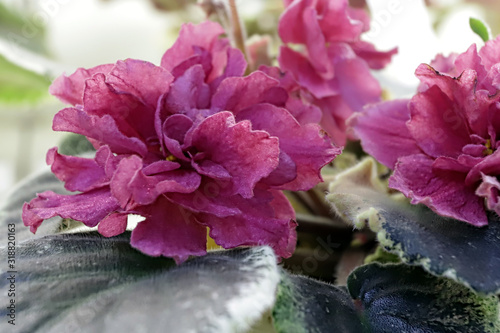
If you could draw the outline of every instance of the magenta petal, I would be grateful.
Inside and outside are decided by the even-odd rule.
[[[325,79],[331,79],[332,77],[323,78],[316,71],[313,66],[307,58],[301,54],[287,47],[281,46],[278,58],[280,66],[283,70],[293,73],[298,83],[312,93],[317,98],[322,98],[335,95],[339,93],[336,89],[332,88]]]
[[[220,35],[225,33],[224,29],[217,23],[209,21],[206,21],[197,25],[189,23],[183,25],[179,33],[179,37],[170,49],[167,50],[163,56],[161,62],[161,66],[171,72],[174,68],[185,60],[194,55],[195,50],[194,46],[200,47],[209,50],[217,40]]]
[[[347,122],[348,126],[352,127],[356,136],[360,139],[364,150],[375,158],[380,162],[393,170],[397,160],[401,156],[416,154],[421,152],[415,141],[406,127],[406,123],[410,118],[408,107],[408,100],[393,100],[368,106],[361,112],[354,114]]]
[[[105,76],[101,74],[97,74],[91,79],[87,80],[83,99],[84,109],[89,115],[95,115],[99,116],[110,115],[115,121],[117,126],[124,135],[138,137],[147,140],[154,132],[154,117],[155,109],[147,107],[138,97],[129,93],[116,91],[109,83],[105,82]]]
[[[482,182],[477,189],[475,194],[480,197],[486,198],[486,204],[488,209],[494,211],[498,214],[500,214],[500,184],[496,177],[489,176],[482,174]]]
[[[126,231],[128,217],[129,213],[112,213],[106,217],[99,223],[98,228],[98,232],[102,235],[106,237],[112,237],[120,234]]]
[[[226,52],[227,52],[227,64],[222,63],[218,64],[215,64],[214,68],[221,68],[225,70],[221,73],[214,71],[212,71],[211,75],[208,77],[212,90],[215,91],[222,80],[229,77],[240,77],[244,75],[247,65],[247,63],[244,56],[240,50],[232,48],[228,48]],[[219,60],[223,57],[215,57],[214,62]]]
[[[189,117],[191,109],[203,109],[209,107],[210,97],[210,88],[204,81],[205,77],[205,73],[200,65],[195,65],[187,70],[183,75],[175,80],[171,87],[170,92],[167,96],[164,106],[170,113],[188,114]]]
[[[173,204],[163,197],[160,197],[153,205],[140,207],[137,212],[146,218],[144,221],[140,222],[132,232],[131,239],[131,245],[141,251],[151,256],[162,256],[173,257],[178,264],[184,261],[191,255],[204,255],[206,252],[206,246],[207,232],[205,227],[197,223],[193,215],[189,215],[183,208]]]
[[[127,207],[131,199],[135,204],[148,205],[154,202],[161,194],[169,192],[190,193],[196,190],[200,183],[201,177],[195,172],[183,170],[176,170],[168,171],[149,176],[145,175],[143,171],[143,162],[138,156],[131,156],[131,157],[121,160],[110,184],[111,191],[118,200],[123,208]]]
[[[317,72],[322,72],[333,74],[333,68],[332,64],[329,60],[326,45],[325,37],[322,32],[317,19],[318,14],[314,8],[304,8],[301,14],[302,16],[302,29],[305,36],[305,43],[307,48],[307,52],[310,62]],[[287,11],[292,9],[295,6],[291,6]],[[334,21],[338,21],[337,17]]]
[[[479,51],[479,55],[481,58],[482,63],[488,71],[491,67],[499,62],[500,46],[500,36],[497,37],[486,42],[484,47]]]
[[[433,157],[445,156],[454,157],[458,157],[461,153],[463,147],[470,143],[470,134],[467,125],[464,120],[463,116],[453,103],[436,85],[423,92],[413,97],[409,105],[411,115],[411,119],[407,124],[409,131],[419,146],[424,152]]]
[[[168,193],[164,195],[171,201],[181,206],[194,213],[206,213],[221,217],[233,216],[241,213],[236,204],[243,200],[252,200],[250,199],[244,199],[238,195],[227,195],[228,189],[232,189],[231,183],[222,180],[204,177],[198,189],[194,192],[185,194],[179,193]]]
[[[340,93],[343,98],[353,111],[361,111],[362,107],[369,103],[380,102],[381,88],[377,80],[371,75],[370,70],[365,61],[359,58],[352,58],[339,61],[335,65],[336,81],[338,82]]]
[[[210,235],[215,241],[218,244],[225,248],[230,248],[245,245],[268,245],[272,247],[278,256],[285,257],[290,257],[295,247],[296,236],[295,229],[296,224],[292,220],[294,216],[291,206],[285,204],[285,198],[267,198],[267,195],[261,199],[258,193],[255,198],[244,206],[239,207],[242,211],[241,215],[232,216],[225,218],[207,214],[200,215],[200,222],[206,225],[210,228]],[[278,192],[272,192],[272,196],[283,196],[283,194]]]
[[[255,104],[262,103],[270,103],[276,105],[285,105],[288,95],[284,89],[279,87],[279,81],[260,71],[256,71],[246,77],[233,77],[225,79],[220,85],[218,89],[213,95],[211,108],[218,111],[226,110],[231,111],[235,114],[244,109]]]
[[[432,101],[436,97],[436,104],[442,104],[445,97],[439,95],[436,91],[441,90],[441,95],[446,95],[451,101],[444,103],[452,103],[460,107],[455,111],[451,110],[451,105],[446,109],[441,110],[436,116],[441,116],[440,126],[446,126],[450,128],[454,131],[462,129],[466,122],[473,133],[483,136],[487,135],[487,117],[485,117],[483,112],[488,108],[491,103],[490,97],[487,92],[481,90],[477,91],[478,81],[477,73],[473,70],[467,69],[460,73],[459,77],[455,78],[439,73],[433,68],[422,63],[417,69],[415,73],[422,83],[420,89],[428,94],[422,98]],[[435,85],[434,92],[428,93],[424,91]],[[438,130],[440,133],[444,130]],[[467,135],[468,131],[463,133]]]
[[[231,179],[231,174],[222,166],[209,160],[203,160],[199,162],[201,163],[192,162],[192,166],[196,169],[197,172],[208,177],[216,179],[229,180]]]
[[[323,115],[320,124],[323,129],[328,133],[333,143],[339,146],[345,145],[348,136],[346,122],[348,118],[352,115],[352,110],[346,103],[340,94],[314,101],[323,112]],[[349,139],[355,140],[354,136]]]
[[[129,93],[140,98],[143,103],[147,105],[153,110],[155,110],[160,96],[168,91],[174,79],[171,73],[161,67],[145,61],[130,59],[117,62],[107,77],[107,82],[112,84],[116,91]]]
[[[211,161],[224,167],[232,177],[233,191],[247,198],[253,196],[253,188],[258,181],[269,174],[278,166],[279,158],[279,140],[275,137],[271,137],[265,131],[255,131],[251,129],[251,122],[245,121],[236,123],[233,115],[229,112],[219,112],[207,118],[194,130],[192,144],[198,151],[206,154]]]
[[[362,41],[358,41],[350,45],[351,47],[356,54],[366,62],[371,69],[382,69],[388,65],[391,61],[393,56],[398,52],[398,48],[392,48],[394,49],[385,52],[377,51],[374,45],[367,42]]]
[[[263,130],[274,136],[278,137],[280,150],[284,152],[293,162],[296,166],[296,177],[290,182],[281,184],[276,188],[296,191],[301,190],[307,190],[311,188],[321,181],[320,171],[322,167],[332,161],[342,150],[332,146],[330,139],[320,130],[319,126],[312,124],[300,125],[287,110],[268,104],[263,104],[248,108],[236,116],[238,120],[246,119],[251,121],[255,129]],[[286,167],[282,170],[289,173],[290,167]],[[275,180],[278,175],[274,172],[273,176]],[[282,161],[282,167],[286,166]],[[286,175],[283,179],[287,179]]]
[[[83,192],[98,188],[108,184],[110,179],[106,173],[103,165],[99,165],[95,159],[84,158],[71,156],[62,155],[57,152],[57,148],[51,148],[47,154],[47,164],[51,164],[51,170],[56,176],[59,179],[65,183],[65,188],[70,191],[79,191]],[[99,150],[97,154],[111,155],[111,152],[107,146],[103,146]]]
[[[184,154],[182,147],[184,143],[186,136],[187,132],[193,127],[193,120],[187,116],[180,114],[174,114],[167,118],[163,124],[162,131],[164,149],[168,150],[165,154],[169,153],[181,160],[190,160]]]
[[[68,219],[79,221],[90,227],[94,227],[103,219],[112,212],[119,210],[119,206],[117,201],[111,194],[108,187],[105,187],[80,194],[72,195],[63,195],[57,194],[51,191],[47,191],[40,194],[34,199],[23,205],[22,219],[25,225],[30,227],[31,232],[35,232],[42,222],[44,220],[57,216]]]
[[[54,95],[64,102],[72,105],[83,104],[83,97],[85,81],[93,76],[94,74],[99,73],[108,74],[114,64],[106,64],[87,69],[80,68],[74,73],[68,77],[64,75],[62,75],[53,82],[49,89],[50,94]]]
[[[488,223],[483,204],[483,199],[475,195],[475,188],[472,186],[465,186],[465,173],[449,171],[437,173],[433,172],[432,168],[433,160],[428,156],[421,154],[416,154],[403,157],[399,159],[394,172],[389,181],[389,186],[402,192],[408,197],[412,199],[412,204],[422,203],[424,204],[440,215],[453,218],[464,221],[476,226],[484,226]]]
[[[368,21],[367,14],[361,16],[361,11],[356,12],[351,8],[349,6],[349,2],[346,0],[339,0],[335,1],[317,1],[323,5],[321,10],[319,10],[321,31],[322,30],[326,36],[326,42],[348,41],[351,42],[358,40],[360,35],[365,29],[365,25]]]
[[[119,154],[124,153],[136,153],[144,157],[147,152],[147,147],[143,141],[135,137],[127,137],[119,130],[114,120],[111,116],[107,115],[100,117],[90,115],[83,111],[75,108],[67,108],[60,111],[54,116],[53,125],[53,130],[58,131],[66,131],[84,135],[85,136],[97,140],[99,145],[108,144],[112,151]]]
[[[483,158],[482,161],[474,165],[470,170],[469,174],[467,175],[466,182],[467,184],[471,184],[481,179],[481,174],[492,175],[500,175],[500,150],[497,150],[490,155]]]

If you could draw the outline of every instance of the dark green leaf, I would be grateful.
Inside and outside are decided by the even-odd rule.
[[[357,268],[350,276],[348,280],[348,287],[352,297],[360,301],[363,309],[364,322],[369,323],[371,333],[393,333],[397,332],[418,333],[489,333],[500,332],[500,325],[498,317],[498,300],[496,296],[484,297],[479,296],[467,288],[449,279],[436,277],[424,271],[419,267],[413,267],[400,264],[383,266],[379,264],[371,264]]]
[[[375,169],[373,160],[366,161],[344,174],[331,184],[328,198],[338,213],[344,218],[358,227],[362,227],[367,224],[376,232],[379,242],[387,251],[397,254],[407,263],[421,265],[428,271],[439,276],[447,276],[469,286],[478,292],[489,293],[500,293],[500,220],[493,213],[489,217],[489,227],[478,228],[463,222],[441,217],[424,206],[411,205],[405,200],[395,200],[377,186]]]
[[[71,133],[70,132],[58,146],[58,152],[61,154],[75,156],[95,152],[95,149],[85,136],[77,134]]]
[[[271,249],[266,247],[238,250],[213,252],[176,267],[171,259],[147,257],[129,246],[129,233],[106,239],[95,233],[79,234],[61,234],[24,242],[16,248],[15,273],[2,271],[0,286],[1,290],[7,291],[10,285],[9,276],[15,274],[16,328],[21,332],[149,332],[246,332],[250,325],[257,322],[265,311],[270,310],[275,300],[275,294],[280,276],[275,257]],[[6,322],[8,311],[9,297],[1,297],[2,326]],[[7,258],[6,249],[0,251],[1,258]]]
[[[472,16],[469,20],[469,22],[470,26],[474,33],[475,33],[485,42],[487,42],[490,38],[490,32],[488,27],[485,23],[478,19],[472,18]]]
[[[336,332],[349,333],[360,333],[364,331],[351,299],[347,293],[335,287],[306,277],[290,275],[284,273],[278,291],[278,296],[275,307],[273,310],[273,316],[277,332],[282,333],[305,333],[309,332],[322,333]]]

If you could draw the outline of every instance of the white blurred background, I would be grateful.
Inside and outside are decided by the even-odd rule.
[[[90,67],[100,64],[114,62],[119,59],[138,58],[158,64],[164,51],[172,44],[182,22],[199,22],[205,19],[205,14],[195,1],[163,0],[0,0],[0,54],[6,61],[34,71],[45,78],[46,84],[62,73],[71,74],[77,67]],[[421,62],[429,62],[437,53],[464,52],[471,43],[483,43],[480,39],[470,31],[468,20],[471,16],[486,21],[492,28],[493,32],[497,34],[499,21],[500,2],[493,0],[474,1],[456,0],[437,0],[424,2],[424,0],[367,0],[372,16],[372,30],[364,37],[383,51],[398,45],[399,53],[391,65],[376,75],[391,97],[409,96],[413,93],[417,82],[413,75],[415,69]],[[45,166],[45,154],[48,149],[56,145],[65,134],[51,131],[51,118],[63,105],[46,93],[33,99],[19,101],[8,85],[20,81],[19,86],[26,84],[16,71],[6,70],[4,65],[0,65],[0,198],[16,182],[30,173]],[[272,33],[275,29],[282,6],[281,0],[239,0],[240,13],[251,34],[255,31]],[[275,37],[273,50],[277,50],[278,42]],[[352,1],[358,4],[365,0]],[[32,87],[28,83],[27,92]]]

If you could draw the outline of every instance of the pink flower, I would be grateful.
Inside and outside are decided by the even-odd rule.
[[[154,256],[165,255],[181,262],[191,255],[206,254],[207,229],[218,244],[226,248],[244,245],[269,244],[281,257],[291,256],[296,241],[294,211],[281,190],[307,190],[322,180],[318,171],[340,153],[320,131],[317,125],[300,125],[286,107],[289,96],[276,79],[258,71],[243,78],[246,63],[240,51],[230,47],[228,40],[218,37],[225,32],[217,23],[206,22],[199,25],[184,25],[176,42],[164,55],[160,66],[131,59],[86,70],[80,69],[70,76],[58,78],[51,87],[51,93],[74,106],[58,111],[53,122],[53,130],[78,133],[86,136],[98,151],[93,159],[60,155],[55,147],[47,153],[47,160],[56,176],[64,182],[66,189],[82,193],[68,196],[45,192],[23,206],[23,221],[34,233],[42,221],[56,215],[81,221],[90,227],[98,225],[99,232],[105,236],[113,236],[125,232],[128,214],[139,214],[146,218],[132,231],[131,244],[142,252]]]
[[[286,9],[281,17],[279,25],[279,35],[286,45],[281,47],[279,57],[280,67],[285,71],[291,72],[311,103],[317,105],[323,112],[321,124],[336,144],[343,145],[347,141],[345,121],[354,111],[359,110],[366,104],[381,101],[381,88],[378,82],[370,73],[370,69],[380,69],[386,66],[397,51],[396,49],[386,52],[377,52],[373,45],[360,39],[361,34],[369,29],[369,17],[365,11],[349,7],[347,0],[285,0]],[[303,52],[298,52],[287,45],[298,44],[303,46]]]
[[[415,72],[421,83],[418,93],[410,100],[391,101],[368,107],[349,120],[365,149],[382,163],[395,170],[389,182],[390,187],[401,191],[415,203],[423,203],[441,215],[461,220],[477,226],[487,225],[486,208],[500,214],[499,195],[500,157],[499,142],[500,124],[500,38],[488,42],[478,53],[474,44],[463,54],[446,57],[438,56],[432,64],[443,72],[423,63]]]

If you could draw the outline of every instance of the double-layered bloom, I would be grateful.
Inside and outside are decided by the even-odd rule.
[[[365,10],[350,8],[347,0],[285,0],[286,9],[279,21],[279,35],[286,45],[281,47],[278,61],[281,68],[292,73],[299,86],[302,97],[320,108],[323,112],[321,124],[336,144],[343,145],[347,139],[345,121],[354,111],[360,111],[365,104],[381,101],[381,88],[378,82],[370,73],[370,69],[380,69],[386,66],[397,51],[396,49],[386,52],[378,52],[373,45],[360,39],[362,33],[369,30],[369,18]],[[300,45],[301,50],[297,51],[294,46]]]
[[[365,150],[387,166],[394,169],[394,174],[390,179],[389,186],[402,192],[415,203],[423,203],[441,215],[458,219],[477,226],[487,225],[486,208],[500,214],[499,194],[500,186],[500,135],[500,38],[488,42],[478,52],[474,44],[465,53],[448,57],[438,56],[431,65],[421,64],[415,72],[421,83],[418,93],[410,100],[396,100],[368,107],[348,121],[359,137]]]
[[[165,255],[182,262],[190,255],[200,255],[206,252],[207,230],[217,243],[226,248],[247,245],[269,244],[281,257],[291,256],[296,241],[294,211],[281,190],[308,190],[320,181],[319,170],[341,152],[316,125],[299,123],[288,108],[288,94],[278,81],[259,70],[243,78],[246,63],[240,51],[230,47],[228,40],[218,37],[225,32],[217,23],[206,22],[199,25],[184,24],[177,42],[164,54],[159,67],[147,62],[130,59],[89,69],[80,69],[70,76],[59,77],[51,87],[51,93],[74,106],[58,111],[53,122],[53,130],[78,133],[87,137],[97,150],[93,159],[60,155],[55,147],[47,153],[47,161],[55,175],[64,182],[66,189],[82,193],[67,196],[45,191],[23,207],[23,221],[34,233],[44,219],[56,216],[78,220],[91,227],[98,225],[98,231],[106,237],[125,232],[128,214],[138,214],[146,218],[132,231],[131,244],[142,252],[154,256]]]

